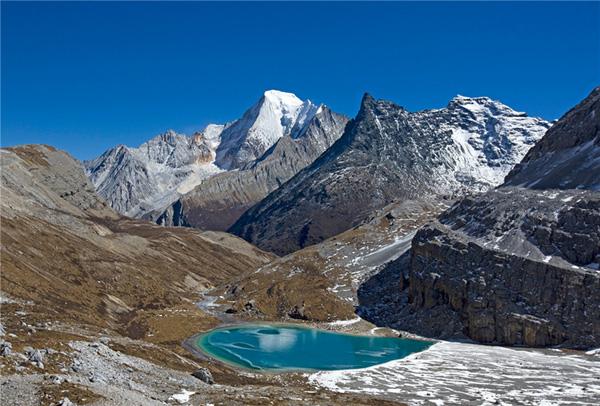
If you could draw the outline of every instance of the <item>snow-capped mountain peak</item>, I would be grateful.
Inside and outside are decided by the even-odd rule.
[[[85,162],[88,175],[100,195],[107,200],[114,209],[125,215],[139,216],[150,211],[164,208],[212,175],[227,169],[237,169],[258,159],[285,135],[294,138],[303,137],[320,108],[309,100],[303,101],[293,94],[276,90],[267,90],[260,98],[240,119],[224,125],[211,124],[190,136],[169,130],[155,136],[136,148],[121,146],[110,149],[94,160]]]
[[[521,117],[521,116],[526,117],[526,113],[514,110],[501,102],[485,96],[475,97],[470,97],[461,95],[457,95],[449,102],[447,108],[450,109],[462,109],[470,112],[475,115],[497,115]]]
[[[315,115],[319,107],[309,100],[303,101],[293,94],[276,90],[267,90],[255,105],[245,112],[243,116],[222,132],[221,143],[217,151],[216,161],[219,166],[228,169],[238,168],[258,158],[283,136],[298,137],[306,126]]]

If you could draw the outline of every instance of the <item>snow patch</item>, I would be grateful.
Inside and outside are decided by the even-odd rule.
[[[185,390],[187,389],[182,389],[182,392],[177,394],[172,394],[174,395],[170,396],[168,400],[173,400],[180,404],[184,404],[189,402],[190,398],[196,392]]]

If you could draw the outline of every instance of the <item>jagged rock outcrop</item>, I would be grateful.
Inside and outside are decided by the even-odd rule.
[[[531,149],[524,158],[507,176],[505,185],[520,186],[537,189],[586,189],[600,191],[600,87],[596,87],[588,97],[563,116],[560,121],[549,130],[542,140]]]
[[[212,125],[191,137],[170,130],[153,138],[136,149],[122,145],[110,149],[96,159],[84,162],[88,176],[94,185],[98,194],[109,203],[112,208],[122,214],[137,217],[150,210],[167,205],[177,198],[179,194],[189,191],[203,179],[221,171],[214,163],[215,151],[223,126]]]
[[[213,385],[215,382],[211,372],[206,368],[200,368],[193,372],[192,375],[193,376],[198,379],[205,383]]]
[[[541,119],[529,117],[489,98],[470,98],[458,96],[451,101],[446,108],[412,113],[389,101],[377,100],[365,94],[357,117],[348,124],[342,137],[314,162],[249,210],[229,230],[266,250],[281,254],[286,254],[308,245],[314,244],[359,224],[374,211],[396,200],[424,198],[435,199],[460,195],[468,191],[482,191],[501,182],[506,174],[549,127],[549,123]]]
[[[584,348],[600,345],[600,236],[600,196],[590,192],[541,192],[508,188],[503,188],[475,198],[464,199],[435,222],[421,229],[413,239],[408,288],[408,305],[416,310],[408,320],[429,327],[431,335],[438,335],[451,325],[461,330],[454,331],[480,342],[532,346],[565,345]],[[409,321],[401,323],[408,327]]]
[[[596,113],[598,108],[598,88],[590,96],[558,121],[507,178],[507,183],[498,189],[473,197],[465,197],[434,221],[420,230],[413,239],[410,253],[361,287],[361,314],[375,322],[433,337],[467,337],[480,342],[508,345],[547,346],[557,345],[575,348],[600,347],[600,208],[600,194],[594,190],[600,172],[596,169],[594,146],[597,141],[600,116]],[[516,188],[510,184],[528,185],[532,188]],[[566,189],[570,187],[588,188],[593,190]],[[545,187],[558,188],[540,190]]]
[[[312,162],[340,137],[348,120],[343,116],[322,105],[299,134],[283,136],[257,160],[247,164],[238,170],[221,173],[208,179],[180,198],[162,213],[151,213],[146,216],[160,224],[165,225],[188,226],[213,230],[226,230],[248,209]]]

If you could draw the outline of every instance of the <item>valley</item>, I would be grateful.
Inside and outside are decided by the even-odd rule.
[[[0,382],[6,404],[101,405],[206,404],[538,404],[543,401],[594,405],[600,398],[598,286],[600,255],[600,199],[595,174],[600,174],[596,153],[600,148],[600,87],[554,124],[524,115],[488,98],[455,97],[444,109],[410,113],[395,104],[365,95],[357,117],[350,121],[326,109],[271,90],[239,122],[190,137],[168,132],[132,152],[121,146],[84,165],[65,152],[41,144],[2,148],[2,237]],[[197,345],[200,333],[218,334],[220,328],[252,330],[230,342],[246,357],[259,347],[271,357],[300,341],[294,333],[329,337],[325,331],[356,335],[357,348],[373,352],[375,339],[427,343],[417,352],[383,359],[358,369],[320,367],[265,374],[223,362]],[[173,168],[168,187],[145,194],[156,180],[128,177],[148,163],[147,156]],[[312,366],[320,355],[300,346],[297,354],[280,355]],[[220,169],[207,176],[192,168],[201,156]],[[560,157],[539,182],[535,180],[550,155]],[[233,184],[242,185],[255,194],[231,193]],[[287,116],[288,127],[267,124]],[[282,359],[262,357],[277,368]],[[142,195],[126,187],[133,181]],[[221,141],[218,130],[231,135]]]

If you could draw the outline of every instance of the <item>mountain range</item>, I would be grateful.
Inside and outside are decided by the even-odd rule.
[[[377,100],[365,94],[358,115],[349,124],[340,139],[313,163],[249,210],[229,230],[266,250],[281,254],[286,254],[308,245],[314,244],[359,224],[374,211],[395,201],[417,199],[433,200],[452,199],[469,192],[479,192],[500,184],[505,176],[521,159],[551,125],[541,118],[533,118],[486,97],[472,98],[457,96],[444,108],[413,113],[389,101]]]
[[[501,187],[478,195],[465,197],[416,233],[409,253],[389,266],[389,270],[366,282],[362,290],[362,315],[376,322],[434,337],[470,338],[479,342],[509,345],[542,346],[560,345],[576,348],[588,348],[600,345],[600,298],[597,293],[600,286],[600,190],[598,183],[600,176],[600,88],[595,88],[589,96],[559,119],[508,175]],[[383,286],[394,286],[388,292]]]
[[[0,149],[2,246],[0,356],[3,383],[13,404],[67,404],[66,395],[79,403],[124,404],[174,403],[180,394],[213,403],[262,404],[267,397],[280,404],[290,397],[312,404],[385,404],[370,394],[338,394],[327,390],[305,391],[313,380],[301,375],[248,374],[187,350],[195,335],[225,323],[278,321],[310,324],[324,329],[365,334],[450,340],[454,350],[439,357],[441,345],[435,344],[425,353],[397,361],[416,368],[425,355],[446,361],[457,350],[485,348],[472,343],[527,347],[512,352],[510,363],[521,375],[534,357],[552,358],[551,366],[564,375],[573,373],[561,360],[568,359],[585,371],[587,386],[594,388],[587,372],[600,344],[600,157],[600,87],[554,123],[516,111],[491,98],[455,96],[444,108],[411,112],[394,103],[364,95],[357,117],[350,120],[326,107],[277,91],[267,91],[239,120],[223,125],[211,125],[191,136],[168,131],[135,148],[120,145],[83,164],[49,145],[26,145]],[[489,370],[497,370],[501,358],[481,359],[483,371],[471,371],[472,352],[457,367],[475,374],[489,386]],[[388,382],[390,367],[377,366],[355,372],[370,382]],[[584,389],[568,399],[587,399]],[[530,347],[554,347],[543,353]]]
[[[209,230],[230,231],[269,251],[284,254],[315,243],[357,225],[373,211],[394,201],[410,199],[448,200],[469,192],[486,190],[501,183],[503,178],[550,126],[547,121],[518,112],[501,103],[485,97],[471,98],[457,95],[445,108],[412,113],[391,102],[376,100],[366,94],[357,117],[351,121],[324,106],[301,100],[291,93],[269,90],[239,120],[223,125],[211,125],[190,137],[170,131],[154,138],[137,148],[118,146],[85,163],[87,173],[100,195],[116,210],[123,214],[151,220],[163,225],[186,226]]]
[[[246,111],[241,118],[225,125],[212,124],[191,136],[168,131],[135,148],[120,145],[110,149],[95,159],[84,162],[87,174],[101,197],[120,213],[128,216],[149,218],[162,224],[202,226],[211,229],[225,229],[247,208],[270,192],[327,149],[341,134],[347,120],[342,116],[333,112],[323,105],[318,106],[309,101],[303,101],[291,93],[270,90],[265,92],[258,102]],[[180,197],[189,193],[204,182],[218,174],[222,175],[195,193],[203,198],[176,202]],[[193,207],[188,211],[189,201]]]

